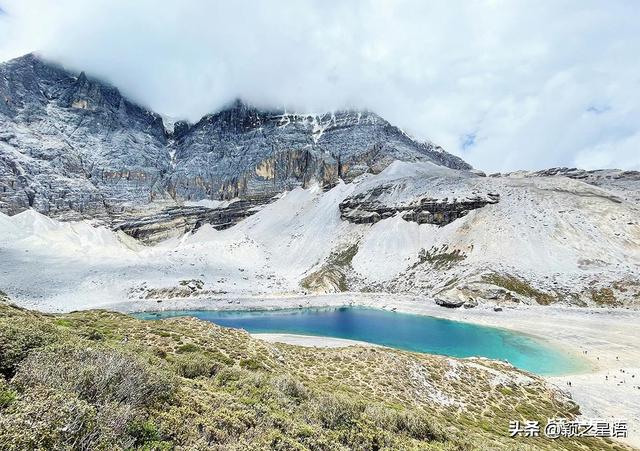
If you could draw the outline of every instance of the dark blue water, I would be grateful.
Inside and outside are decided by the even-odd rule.
[[[366,308],[339,308],[335,309],[305,309],[270,311],[171,311],[139,313],[133,315],[141,319],[159,319],[180,316],[191,316],[227,327],[241,328],[253,333],[284,333],[336,337],[368,342],[404,350],[458,357],[480,356],[507,361],[519,368],[542,375],[558,375],[583,371],[587,368],[585,362],[531,337],[501,329],[419,315],[405,314]]]

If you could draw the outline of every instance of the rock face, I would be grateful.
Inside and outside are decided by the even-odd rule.
[[[186,199],[215,198],[225,199],[255,195],[275,194],[294,187],[316,182],[324,186],[331,186],[341,179],[349,181],[365,172],[379,172],[395,160],[411,161],[418,160],[430,161],[458,169],[471,169],[466,163],[431,144],[417,143],[375,114],[366,112],[340,112],[318,116],[310,116],[260,111],[237,101],[227,110],[205,117],[191,128],[183,129],[170,147],[175,150],[176,167],[169,178],[169,190],[178,196]]]
[[[429,162],[456,169],[471,169],[469,165],[433,144],[417,142],[372,112],[345,111],[317,116],[290,114],[279,111],[261,111],[238,101],[223,111],[206,116],[194,125],[179,121],[170,131],[166,129],[160,116],[127,100],[117,89],[81,73],[76,75],[31,54],[0,64],[0,211],[12,215],[29,208],[60,219],[99,218],[113,224],[116,218],[131,210],[140,211],[140,206],[167,204],[180,207],[184,201],[268,198],[287,189],[317,183],[327,188],[342,180],[349,181],[363,173],[378,173],[395,160]],[[196,224],[208,217],[224,217],[228,212],[211,213],[198,210],[167,210],[160,215],[173,222]],[[140,217],[144,227],[135,226],[135,234],[144,235],[150,230],[147,226],[167,221]],[[124,230],[133,230],[130,223],[119,226]]]
[[[219,208],[209,208],[201,206],[169,207],[157,213],[119,223],[114,226],[114,230],[120,230],[137,239],[150,244],[172,237],[195,231],[205,224],[210,224],[217,230],[222,230],[230,227],[257,211],[261,207],[272,199],[265,199],[240,200],[232,203],[228,206]]]
[[[423,197],[404,205],[389,205],[380,200],[381,195],[386,194],[393,190],[394,185],[377,187],[372,190],[349,197],[339,204],[342,219],[356,224],[373,223],[386,219],[401,213],[404,220],[423,224],[434,224],[440,226],[444,226],[465,215],[471,210],[481,208],[488,204],[496,204],[499,200],[499,193],[489,193],[485,196],[475,195],[460,199],[456,198],[450,199],[446,198],[438,199],[430,197]]]
[[[167,140],[160,117],[126,100],[116,89],[88,79],[83,73],[76,77],[58,67],[46,64],[31,54],[0,65],[0,211],[13,214],[28,208],[53,216],[68,218],[104,216],[128,202],[147,202],[164,195],[161,181],[168,168]]]
[[[563,168],[553,168],[537,171],[520,171],[504,174],[491,174],[491,178],[540,178],[563,177],[583,182],[604,189],[616,195],[610,196],[611,200],[619,202],[624,200],[636,204],[640,203],[640,171],[612,169],[584,170],[583,169],[562,167]]]
[[[612,169],[587,170],[576,168],[560,167],[562,168],[551,168],[538,171],[521,171],[504,174],[504,176],[508,176],[521,175],[531,177],[544,177],[561,176],[578,180],[582,180],[589,184],[602,185],[604,180],[625,180],[640,181],[640,171],[628,170],[628,171]],[[503,174],[490,174],[493,177],[503,176]]]

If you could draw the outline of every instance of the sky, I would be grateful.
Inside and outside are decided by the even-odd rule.
[[[0,57],[2,61],[33,51],[74,70],[107,80],[133,100],[161,114],[194,122],[204,115],[218,110],[237,97],[257,106],[317,113],[348,108],[372,110],[419,140],[429,139],[486,172],[566,166],[590,169],[610,167],[640,170],[640,0],[468,0],[464,1],[382,0],[236,0],[232,1],[194,0],[169,1],[141,0],[0,0]]]

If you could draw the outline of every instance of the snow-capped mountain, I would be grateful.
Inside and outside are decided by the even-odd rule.
[[[116,217],[139,218],[135,210],[156,211],[167,205],[181,205],[186,201],[242,199],[267,199],[286,190],[315,183],[330,187],[340,180],[350,180],[365,172],[379,172],[395,160],[432,162],[457,169],[471,169],[465,162],[430,143],[418,143],[374,113],[349,111],[318,115],[299,115],[276,111],[262,111],[237,101],[222,111],[208,115],[195,124],[176,122],[166,127],[159,115],[127,100],[117,89],[83,74],[74,74],[31,54],[0,64],[0,211],[13,215],[30,207],[50,216],[66,219],[99,218],[111,221]]]
[[[419,143],[371,112],[302,115],[261,111],[239,102],[192,125],[179,121],[166,128],[160,116],[130,102],[115,89],[81,74],[77,76],[30,55],[0,65],[0,289],[22,304],[53,310],[115,304],[126,300],[153,303],[167,299],[215,299],[232,297],[346,292],[410,293],[449,307],[472,307],[479,303],[516,304],[553,304],[637,308],[640,304],[640,173],[631,171],[558,169],[487,176],[431,143]]]

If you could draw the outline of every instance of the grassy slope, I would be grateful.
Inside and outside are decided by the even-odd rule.
[[[590,439],[510,439],[506,433],[509,419],[546,419],[553,416],[572,417],[578,407],[547,388],[541,379],[532,377],[497,362],[460,360],[375,348],[313,349],[258,341],[241,330],[227,329],[191,318],[145,321],[110,312],[92,311],[55,316],[22,310],[0,301],[0,387],[0,449],[111,449],[128,448],[151,449],[236,449],[317,450],[432,449],[436,450],[499,449],[626,449],[609,441]]]

